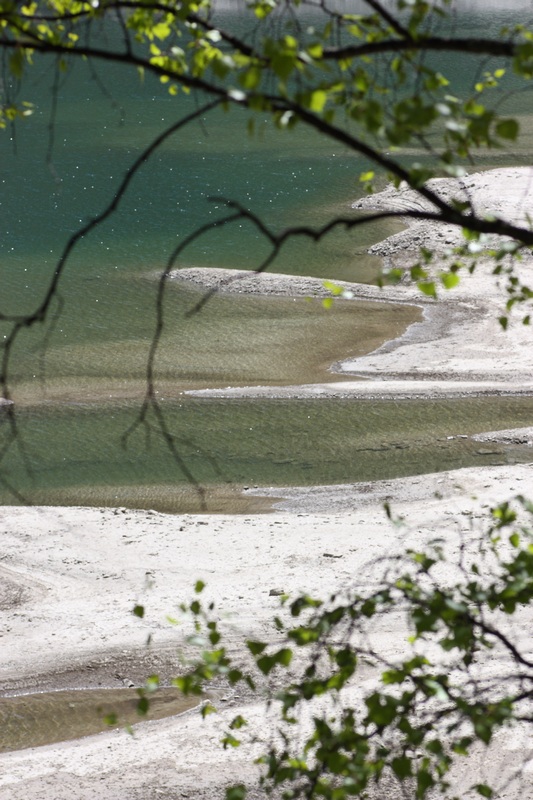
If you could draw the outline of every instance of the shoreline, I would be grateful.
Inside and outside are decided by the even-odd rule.
[[[404,282],[394,286],[377,287],[333,281],[356,299],[413,304],[423,308],[424,320],[412,324],[403,334],[363,356],[336,362],[329,370],[347,377],[345,381],[284,387],[233,387],[187,391],[192,396],[217,397],[311,397],[324,392],[351,397],[412,397],[416,381],[416,397],[462,396],[456,383],[460,381],[464,393],[498,393],[505,390],[500,384],[512,385],[511,393],[533,393],[533,351],[529,326],[522,325],[518,311],[510,315],[510,326],[505,332],[497,321],[505,302],[504,278],[492,275],[493,265],[490,259],[480,257],[474,273],[460,272],[460,285],[452,290],[441,290],[436,301],[425,297],[415,285]],[[446,178],[432,180],[432,188],[446,199],[471,197],[478,213],[492,213],[524,223],[533,213],[533,168],[502,168],[471,175],[460,181]],[[370,251],[384,259],[385,266],[405,268],[417,262],[419,249],[422,244],[437,254],[431,270],[437,275],[443,262],[462,240],[461,233],[451,226],[406,219],[407,229],[373,246]],[[331,296],[319,278],[291,278],[285,275],[247,273],[243,271],[184,269],[173,272],[170,278],[200,285],[208,292],[219,286],[225,291],[242,292],[289,293]],[[402,188],[398,191],[389,187],[379,194],[367,196],[353,204],[361,210],[428,208],[412,190]],[[529,254],[513,267],[520,278],[527,277],[533,266],[533,256]],[[359,381],[349,381],[349,376],[358,377]]]
[[[7,694],[67,687],[120,687],[128,680],[139,685],[148,674],[160,673],[163,684],[184,670],[189,625],[170,626],[166,615],[177,616],[178,603],[192,599],[195,580],[206,581],[205,600],[215,601],[229,653],[244,658],[244,638],[277,642],[272,617],[281,613],[278,594],[304,592],[320,597],[353,585],[354,575],[371,576],[380,558],[391,556],[408,546],[418,549],[437,535],[445,537],[455,553],[474,540],[492,504],[527,491],[533,477],[533,464],[508,467],[468,468],[451,472],[353,485],[289,490],[292,512],[280,510],[269,516],[168,517],[163,514],[77,508],[15,508],[3,510],[4,546],[9,558],[2,568],[15,581],[25,578],[26,594],[11,608],[2,607],[3,685]],[[210,800],[223,794],[223,785],[239,779],[253,784],[258,774],[251,762],[258,751],[254,736],[262,740],[269,730],[262,691],[253,696],[238,687],[217,686],[214,700],[218,711],[203,721],[198,710],[154,722],[139,723],[133,737],[123,730],[115,730],[72,741],[0,754],[0,800],[115,800],[151,797],[156,787],[162,797]],[[398,656],[404,632],[395,615],[384,617],[374,643],[390,658]],[[228,755],[219,741],[228,723],[240,712],[250,721],[250,739]],[[517,758],[516,740],[506,734],[494,743],[501,758]],[[399,529],[388,519],[382,504],[387,501],[406,523]],[[132,614],[133,605],[142,601],[147,613],[142,620]],[[367,683],[375,673],[366,669],[362,677]],[[337,510],[331,512],[332,492]]]
[[[190,598],[197,579],[206,581],[206,595],[219,609],[230,652],[244,657],[243,639],[251,637],[275,642],[271,620],[279,611],[279,592],[325,596],[352,584],[355,576],[365,576],[368,564],[411,546],[420,548],[439,532],[457,550],[479,530],[494,504],[531,490],[533,463],[472,468],[360,484],[247,490],[249,495],[280,498],[273,514],[167,516],[150,510],[5,506],[1,513],[3,553],[0,563],[0,644],[3,692],[39,691],[70,686],[117,686],[126,679],[138,684],[151,672],[159,672],[165,682],[185,668],[189,625],[172,626],[168,620]],[[153,797],[211,800],[232,780],[255,782],[258,768],[250,766],[258,746],[251,740],[230,755],[218,743],[227,723],[239,712],[251,720],[251,735],[269,735],[262,698],[222,686],[218,713],[203,721],[197,713],[139,725],[133,738],[122,731],[112,731],[72,742],[0,754],[0,800],[112,800]],[[424,320],[370,354],[335,366],[348,380],[304,388],[313,397],[324,391],[366,392],[366,396],[413,397],[417,391],[426,397],[478,391],[533,394],[533,351],[529,329],[515,321],[504,334],[496,320],[502,291],[489,280],[489,264],[481,262],[479,270],[466,278],[448,300],[426,301],[410,286],[387,287],[381,297],[401,296],[406,303],[415,299],[428,310]],[[533,192],[518,191],[532,176],[529,170],[498,170],[489,187],[485,173],[471,177],[487,203],[497,197],[498,210],[509,214],[517,197],[533,211]],[[425,231],[416,225],[377,246],[388,260],[405,260]],[[393,617],[377,635],[385,652],[396,658],[406,633]],[[533,427],[474,435],[481,442],[499,441],[533,446]],[[499,778],[499,764],[516,761],[518,745],[508,737],[498,737],[493,779]],[[406,520],[405,529],[395,528],[384,511],[384,501]],[[135,603],[147,608],[143,620],[131,613]],[[392,202],[392,193],[365,202]],[[448,243],[428,226],[427,236]],[[400,194],[401,203],[411,202],[408,193]],[[349,380],[353,374],[364,376],[364,381]],[[237,387],[224,392],[247,392]]]

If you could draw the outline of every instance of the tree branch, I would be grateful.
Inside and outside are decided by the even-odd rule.
[[[390,39],[358,45],[349,45],[332,48],[324,48],[321,58],[328,60],[342,60],[383,53],[393,53],[419,51],[448,52],[454,52],[510,58],[514,58],[517,54],[517,46],[515,42],[480,38],[476,39],[450,38],[445,38],[433,36],[427,37],[421,36],[416,39]]]
[[[379,0],[365,0],[366,3],[388,23],[391,28],[400,36],[412,41],[413,37],[407,29],[403,27],[397,19],[385,9]]]

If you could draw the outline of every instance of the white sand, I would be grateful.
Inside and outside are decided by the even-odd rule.
[[[68,508],[5,508],[1,509],[0,580],[0,634],[2,685],[6,692],[67,686],[115,686],[157,671],[166,679],[184,667],[180,652],[189,626],[172,627],[165,617],[176,614],[180,602],[191,598],[194,582],[201,577],[207,584],[207,596],[216,600],[232,652],[240,656],[243,636],[275,637],[269,622],[278,609],[278,599],[270,590],[326,594],[360,580],[370,559],[393,552],[408,542],[421,544],[437,532],[458,543],[494,503],[517,493],[529,494],[533,483],[533,464],[465,470],[354,486],[288,490],[282,509],[268,516],[166,516],[157,513]],[[217,745],[223,721],[241,711],[253,721],[253,732],[263,734],[269,727],[261,704],[236,692],[219,701],[220,714],[202,722],[195,711],[178,718],[140,725],[134,739],[121,731],[102,734],[74,742],[0,755],[0,800],[151,800],[155,798],[211,798],[222,796],[221,787],[229,780],[251,780],[253,744],[228,754]],[[440,300],[425,322],[395,343],[341,367],[343,371],[375,376],[363,385],[368,393],[415,394],[489,392],[529,392],[533,387],[533,350],[529,343],[529,330],[517,325],[504,335],[494,321],[499,296],[481,271],[461,288],[456,301]],[[483,197],[508,198],[507,211],[520,186],[520,201],[530,203],[529,169],[494,173],[483,189]],[[488,765],[488,779],[502,777],[502,766],[527,756],[527,746],[520,738],[502,737]],[[406,631],[393,617],[378,632],[383,648],[392,655],[404,648]],[[402,535],[390,524],[381,505],[385,499],[410,523]],[[532,430],[501,433],[503,440],[532,441]],[[360,393],[348,381],[326,385],[329,391]],[[130,612],[137,601],[147,606],[143,621]],[[294,393],[320,394],[326,387],[295,387]],[[406,299],[414,298],[411,286],[392,290]],[[151,648],[144,646],[149,633],[153,636]],[[526,796],[507,792],[506,798]]]
[[[333,493],[350,497],[355,511],[327,514],[279,514],[245,517],[175,517],[143,512],[127,513],[90,509],[4,509],[2,516],[2,577],[26,588],[22,604],[2,608],[2,638],[3,686],[13,689],[59,685],[115,685],[158,671],[165,677],[181,669],[180,648],[189,627],[168,625],[166,614],[178,615],[178,603],[192,597],[194,580],[201,578],[207,582],[206,597],[216,600],[232,651],[238,655],[243,636],[275,637],[270,621],[279,610],[278,598],[269,594],[272,589],[293,593],[305,591],[324,596],[369,574],[363,566],[373,559],[399,550],[407,542],[418,545],[437,534],[452,538],[470,533],[472,521],[485,514],[493,502],[530,489],[533,476],[532,465],[475,469],[378,483],[374,486],[336,488]],[[218,745],[224,721],[241,712],[252,720],[252,733],[260,735],[265,729],[264,709],[250,700],[243,701],[238,690],[217,703],[222,714],[202,722],[197,713],[139,726],[134,740],[124,732],[105,733],[75,742],[0,755],[0,799],[7,800],[97,798],[216,797],[225,780],[252,779],[252,746],[227,754]],[[381,625],[379,640],[386,653],[392,657],[405,647],[406,632],[393,615]],[[380,503],[387,498],[410,525],[401,534],[390,524]],[[141,621],[130,613],[135,602],[144,602],[148,615]],[[154,635],[150,651],[144,646],[148,632]],[[501,744],[505,752],[517,743],[508,739]]]
[[[467,394],[530,393],[533,389],[533,351],[530,327],[521,323],[525,310],[518,306],[510,317],[510,328],[505,332],[498,321],[506,302],[506,278],[492,276],[493,262],[481,258],[474,273],[462,272],[459,286],[450,291],[440,290],[438,301],[424,300],[415,285],[403,284],[376,292],[376,288],[338,283],[352,291],[355,299],[377,299],[416,303],[424,307],[424,320],[411,326],[402,336],[367,355],[336,364],[332,369],[343,374],[345,380],[321,385],[278,387],[233,387],[195,391],[190,394],[221,397],[240,396],[254,397],[267,395],[288,397],[323,396],[379,397],[416,396],[460,396]],[[495,170],[470,176],[462,182],[446,179],[437,179],[431,182],[432,188],[446,200],[472,198],[478,214],[490,213],[524,225],[529,214],[533,219],[533,170],[529,168]],[[371,251],[383,257],[387,266],[404,268],[417,262],[421,245],[442,257],[461,241],[461,234],[451,226],[416,221],[399,233],[374,246]],[[365,198],[353,206],[364,210],[383,209],[406,210],[411,208],[430,209],[413,191],[388,189],[378,195]],[[514,265],[515,273],[526,282],[533,271],[533,259],[531,255]],[[206,288],[231,276],[231,271],[207,271],[203,281]],[[181,277],[197,282],[201,280],[201,271],[185,270]],[[319,293],[320,282],[315,279],[306,279],[308,292]],[[289,291],[286,276],[280,276],[280,294]],[[235,292],[241,284],[239,278],[226,284]],[[366,378],[364,382],[347,380],[351,374]],[[434,272],[440,271],[438,258],[433,266]],[[272,288],[276,276],[269,276],[268,281]],[[305,282],[297,293],[305,290]]]

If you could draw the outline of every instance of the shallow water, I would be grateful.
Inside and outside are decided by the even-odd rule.
[[[144,720],[156,720],[180,714],[198,705],[198,698],[186,697],[175,688],[162,688],[150,696],[150,708],[144,716],[137,711],[138,694],[132,689],[111,689],[67,690],[0,698],[0,753],[31,748],[76,739],[120,727],[130,726]],[[105,721],[109,715],[114,715],[115,721]]]
[[[200,313],[188,319],[187,314],[201,297],[201,293],[176,282],[168,286],[165,328],[156,363],[157,383],[163,394],[176,396],[186,389],[212,386],[269,384],[274,385],[327,381],[339,378],[327,370],[337,358],[361,355],[402,334],[407,326],[422,317],[416,306],[377,303],[337,301],[331,309],[325,309],[318,299],[221,295],[213,297]],[[105,328],[97,325],[86,331],[82,309],[73,306],[63,315],[58,329],[50,338],[44,351],[39,345],[39,331],[22,336],[12,376],[13,396],[16,403],[81,402],[139,397],[145,389],[147,356],[153,325],[137,320],[130,325],[126,322],[120,328],[117,320],[113,338]],[[133,279],[126,282],[115,281],[112,292],[107,285],[97,289],[99,305],[105,318],[112,315],[112,304],[117,293],[129,296],[130,312],[151,301],[155,290],[155,280]]]
[[[431,401],[412,400],[384,401],[338,399],[286,400],[220,400],[188,399],[161,401],[167,423],[182,464],[178,464],[155,429],[150,432],[141,427],[128,439],[127,448],[121,447],[116,431],[126,431],[135,418],[136,409],[131,403],[23,409],[20,415],[20,442],[26,449],[22,452],[14,450],[9,454],[10,478],[28,500],[36,503],[129,506],[181,513],[200,508],[200,498],[184,472],[183,466],[207,489],[207,511],[248,511],[235,498],[240,487],[260,485],[275,486],[343,483],[398,477],[470,466],[532,461],[532,448],[506,445],[483,444],[467,439],[448,438],[485,431],[531,425],[533,418],[533,398],[498,397]],[[20,502],[0,487],[0,502]],[[55,448],[46,447],[53,438]]]

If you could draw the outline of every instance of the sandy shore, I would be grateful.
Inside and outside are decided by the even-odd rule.
[[[343,380],[320,385],[277,387],[234,387],[200,390],[191,394],[220,397],[247,396],[305,397],[318,395],[383,398],[403,396],[434,397],[533,392],[533,352],[530,327],[521,323],[523,315],[519,307],[510,317],[510,328],[505,332],[498,321],[506,303],[505,276],[493,276],[493,262],[481,256],[474,274],[462,271],[460,285],[449,291],[442,289],[436,301],[424,299],[416,286],[406,283],[380,290],[355,284],[338,283],[355,298],[410,303],[423,306],[424,320],[414,324],[401,336],[367,355],[334,364],[331,369],[343,375]],[[493,213],[521,224],[533,213],[533,169],[498,169],[466,177],[462,183],[448,179],[432,180],[432,188],[447,200],[471,198],[478,213]],[[383,258],[386,266],[405,268],[418,262],[420,246],[433,250],[437,256],[432,268],[437,274],[440,265],[461,239],[461,233],[450,226],[417,221],[401,232],[374,246],[370,251]],[[245,273],[233,273],[228,270],[185,270],[174,274],[175,279],[191,281],[208,289],[219,286],[226,291],[244,291],[254,280]],[[385,209],[401,210],[430,208],[413,191],[389,189],[377,195],[364,198],[353,206],[362,210]],[[268,293],[290,293],[290,279],[285,276],[260,276],[258,286],[268,285]],[[327,294],[321,281],[314,279],[299,279],[294,293]],[[514,265],[515,273],[526,280],[533,270],[533,256],[529,255]],[[367,380],[349,380],[351,375]]]
[[[244,635],[276,640],[271,620],[279,611],[277,593],[305,591],[323,596],[369,577],[369,561],[401,550],[407,544],[419,546],[436,533],[456,542],[455,552],[494,502],[531,488],[533,465],[499,468],[469,469],[428,476],[327,489],[328,502],[350,509],[336,513],[277,512],[266,516],[173,517],[147,512],[123,513],[95,509],[14,508],[2,510],[2,580],[19,591],[4,592],[1,602],[3,691],[40,690],[62,686],[119,686],[157,671],[164,680],[183,669],[183,644],[188,625],[170,626],[166,615],[179,616],[178,603],[192,597],[192,586],[199,577],[207,583],[207,597],[216,601],[231,651],[238,656]],[[62,800],[172,798],[213,798],[223,796],[222,785],[229,780],[255,780],[252,758],[260,745],[252,744],[229,754],[218,744],[226,723],[238,712],[251,720],[250,736],[264,737],[268,724],[262,703],[237,689],[218,696],[219,713],[202,722],[197,712],[138,726],[134,739],[123,731],[109,732],[68,743],[0,755],[0,799],[5,800]],[[407,632],[394,614],[384,620],[376,636],[383,651],[392,658],[403,649]],[[517,757],[517,738],[503,737],[491,777],[496,778],[504,760]],[[387,519],[381,503],[388,498],[408,525],[400,532]],[[143,621],[131,614],[134,603],[142,602],[148,611]],[[294,508],[300,508],[302,497],[294,490]],[[308,491],[305,499],[310,506],[314,492]],[[152,635],[151,647],[145,646],[148,634]]]
[[[241,654],[243,636],[275,638],[270,621],[279,608],[278,592],[329,594],[367,576],[367,563],[411,544],[421,545],[436,533],[446,536],[452,549],[475,534],[476,527],[495,502],[532,489],[533,464],[463,470],[369,484],[284,490],[276,489],[275,495],[284,497],[273,514],[240,516],[167,516],[152,512],[74,508],[3,508],[0,512],[0,657],[2,693],[72,687],[121,686],[157,671],[164,681],[184,669],[186,625],[172,626],[166,617],[178,615],[179,603],[191,598],[196,579],[207,582],[207,595],[216,602],[232,653]],[[250,761],[259,746],[254,743],[228,754],[218,743],[225,722],[240,711],[252,720],[251,735],[263,736],[269,725],[260,699],[220,688],[219,713],[202,721],[196,712],[139,727],[133,739],[123,731],[109,732],[77,741],[0,755],[0,800],[139,800],[220,797],[228,780],[254,781],[256,772]],[[424,396],[481,393],[528,393],[533,391],[533,352],[530,329],[516,323],[504,334],[496,320],[502,301],[501,289],[491,280],[489,263],[484,264],[451,295],[433,302],[420,300],[413,286],[401,285],[379,294],[380,299],[424,304],[425,318],[399,339],[362,358],[334,366],[346,380],[317,387],[288,387],[289,396],[315,395],[328,391],[354,396]],[[508,170],[472,177],[468,189],[501,214],[518,214],[533,206],[529,170]],[[386,259],[407,258],[421,241],[446,249],[451,233],[428,230],[414,226],[379,246]],[[528,746],[517,736],[501,738],[486,767],[485,780],[502,778],[502,764],[527,756]],[[392,616],[376,634],[385,652],[396,655],[406,642],[403,626]],[[484,441],[532,442],[533,430],[487,432]],[[402,533],[392,526],[382,508],[385,500],[408,522]],[[412,195],[385,193],[372,203],[412,203]],[[132,614],[134,603],[144,603],[147,615],[142,620]],[[346,287],[357,296],[378,291],[368,287]],[[262,390],[236,388],[224,391],[257,396]],[[349,380],[352,375],[367,377],[365,382]],[[189,272],[180,279],[200,280]],[[290,291],[291,281],[285,277],[284,291]],[[526,796],[510,792],[505,798]],[[268,495],[268,489],[253,492]]]

